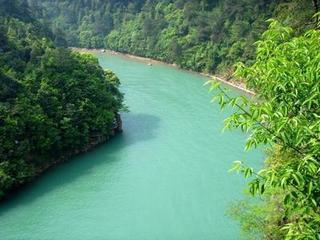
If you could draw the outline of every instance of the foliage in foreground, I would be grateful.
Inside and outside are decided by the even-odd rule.
[[[231,105],[237,111],[225,121],[226,128],[239,128],[250,134],[246,145],[246,149],[254,148],[260,145],[268,146],[268,158],[263,169],[257,173],[242,160],[235,163],[234,169],[243,173],[246,178],[250,178],[249,189],[250,195],[262,197],[263,202],[251,204],[249,208],[244,207],[236,208],[237,216],[241,220],[243,229],[252,235],[264,239],[320,239],[320,102],[320,30],[311,30],[298,37],[293,37],[293,30],[280,24],[276,21],[271,21],[269,29],[264,33],[261,41],[257,42],[257,55],[254,65],[247,67],[241,64],[237,67],[236,76],[240,78],[245,78],[248,86],[255,90],[257,94],[253,99],[249,100],[244,97],[229,97],[225,90],[216,84],[212,86],[220,89],[221,93],[216,96],[221,106]]]
[[[8,9],[0,8],[0,161],[0,199],[10,189],[27,181],[62,157],[71,155],[91,146],[113,134],[116,115],[122,105],[122,94],[118,91],[119,81],[112,72],[105,72],[99,65],[97,59],[90,55],[81,55],[62,48],[56,48],[46,34],[41,31],[41,26],[23,11],[23,1],[1,1]]]

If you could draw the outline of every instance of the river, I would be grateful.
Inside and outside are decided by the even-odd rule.
[[[228,113],[220,111],[218,105],[210,103],[211,95],[203,85],[208,79],[200,75],[184,71],[162,64],[155,64],[149,67],[146,63],[119,56],[113,56],[105,54],[98,54],[99,60],[102,66],[113,70],[121,80],[126,103],[131,112],[122,114],[124,130],[123,134],[117,136],[107,143],[89,152],[60,165],[41,176],[10,199],[0,205],[0,240],[7,240],[125,240],[205,240],[209,239],[226,240],[239,239],[239,225],[224,214],[231,202],[241,198],[245,183],[242,176],[228,172],[234,160],[248,159],[252,162],[261,161],[263,155],[259,151],[248,153],[244,152],[245,135],[238,131],[222,133],[223,121]]]

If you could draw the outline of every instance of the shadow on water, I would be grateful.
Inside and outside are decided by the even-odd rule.
[[[32,203],[33,201],[42,196],[57,188],[60,188],[71,183],[86,174],[90,174],[92,169],[100,165],[112,164],[113,162],[122,160],[119,154],[123,149],[142,141],[147,141],[156,137],[155,130],[159,128],[160,118],[146,114],[124,113],[122,119],[123,117],[124,132],[114,137],[110,141],[95,148],[91,151],[75,157],[66,162],[61,164],[38,177],[31,183],[27,185],[17,192],[7,200],[1,203],[0,208],[0,216],[11,209],[21,205],[25,206]]]

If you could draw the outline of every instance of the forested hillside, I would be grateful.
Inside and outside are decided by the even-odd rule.
[[[110,138],[121,128],[119,112],[123,104],[123,96],[118,89],[120,81],[112,72],[103,70],[94,56],[70,51],[65,47],[104,48],[149,57],[177,64],[181,67],[198,71],[219,73],[234,72],[234,77],[256,92],[251,98],[235,95],[213,81],[211,89],[216,91],[213,99],[218,101],[222,108],[233,107],[232,115],[225,121],[226,129],[240,128],[248,137],[245,149],[260,148],[266,149],[266,158],[261,170],[257,170],[244,160],[235,162],[233,170],[242,173],[248,180],[247,194],[250,200],[236,203],[230,211],[232,216],[239,221],[246,239],[320,240],[320,42],[320,2],[316,0],[131,0],[124,1],[108,0],[0,0],[0,199],[9,190],[29,180],[57,162],[87,149]],[[182,105],[175,105],[173,110],[179,114],[180,106],[190,107],[182,100]],[[175,205],[170,205],[170,214],[180,214]],[[203,216],[213,222],[204,205]],[[164,110],[157,114],[164,118],[169,116]],[[188,128],[204,128],[191,122]],[[174,128],[184,131],[186,127],[177,124]],[[193,160],[197,161],[202,151],[197,151]],[[139,96],[146,88],[139,88],[136,92]],[[144,149],[139,147],[137,156],[141,156]],[[136,128],[148,123],[131,124]],[[188,165],[188,176],[194,170]],[[142,205],[138,203],[139,209],[131,208],[139,213]],[[183,147],[179,154],[186,154]],[[140,184],[139,188],[150,189]],[[233,64],[238,64],[233,72]],[[172,141],[180,143],[172,136]],[[167,152],[176,151],[174,147]],[[184,178],[187,174],[178,176]],[[135,216],[135,211],[129,212]],[[203,187],[207,192],[208,186]],[[194,183],[206,182],[202,180]]]
[[[63,48],[56,48],[51,39],[53,35],[29,15],[26,1],[0,0],[0,153],[0,198],[4,196],[7,191],[29,180],[59,160],[84,150],[108,138],[117,130],[117,114],[122,105],[122,96],[118,89],[119,81],[112,72],[105,72],[98,64],[98,60],[89,55],[82,55]]]
[[[89,48],[107,48],[127,53],[150,57],[171,63],[175,63],[184,68],[206,72],[225,72],[237,61],[249,62],[254,58],[255,52],[254,43],[266,29],[267,25],[265,21],[270,18],[276,18],[292,27],[299,32],[312,27],[311,19],[318,8],[318,2],[310,0],[229,0],[225,1],[219,0],[137,0],[125,1],[103,0],[30,0],[31,8],[43,22],[49,24],[55,35],[57,44]],[[67,43],[62,40],[67,39]]]

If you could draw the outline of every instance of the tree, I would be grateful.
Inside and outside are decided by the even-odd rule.
[[[237,78],[246,79],[247,86],[255,90],[257,94],[253,99],[249,100],[244,97],[230,97],[221,87],[216,85],[222,92],[215,97],[223,107],[229,104],[236,109],[235,113],[226,120],[226,128],[239,128],[250,134],[246,146],[246,150],[261,145],[270,148],[269,158],[264,168],[257,173],[243,162],[236,162],[234,169],[243,173],[246,178],[251,178],[249,185],[249,190],[252,195],[258,195],[269,202],[277,202],[278,207],[273,210],[275,214],[279,214],[279,209],[283,209],[277,223],[277,228],[283,235],[285,239],[318,239],[320,232],[320,184],[319,180],[320,158],[320,94],[319,75],[320,49],[319,41],[320,37],[320,31],[314,30],[307,31],[304,35],[295,38],[292,28],[284,27],[276,21],[271,21],[269,29],[264,33],[261,41],[257,42],[257,56],[253,65],[249,67],[239,63],[236,73]],[[264,229],[268,228],[271,212],[266,218]]]
[[[36,17],[44,22],[50,23],[51,29],[60,28],[65,32],[65,37],[61,34],[55,34],[62,36],[59,41],[65,38],[69,46],[91,48],[110,48],[117,51],[149,57],[176,64],[183,68],[198,71],[206,71],[225,75],[238,60],[249,62],[255,58],[255,48],[253,44],[267,28],[265,21],[271,17],[278,19],[282,22],[288,23],[296,29],[302,32],[315,24],[311,21],[314,10],[318,5],[318,1],[304,0],[281,1],[273,0],[227,0],[223,1],[213,0],[151,0],[119,1],[109,0],[99,1],[95,0],[77,1],[43,0],[28,0],[33,3],[32,12],[36,13]],[[215,49],[216,56],[211,55],[212,51],[204,50],[209,45]],[[172,48],[179,50],[180,54],[172,53]],[[44,10],[40,13],[37,6],[41,6]],[[214,58],[214,63],[210,64],[208,60]],[[173,40],[178,42],[173,44]]]
[[[35,20],[29,21],[31,18],[27,12],[23,12],[24,5],[18,5],[19,1],[11,1],[17,8],[13,8],[4,13],[0,10],[0,142],[0,199],[5,196],[8,191],[30,180],[60,160],[90,148],[114,135],[119,130],[119,112],[122,107],[123,96],[118,89],[120,82],[112,72],[105,72],[100,66],[97,59],[90,55],[85,55],[73,52],[66,48],[54,46],[54,38],[59,45],[63,45],[63,31],[54,31],[60,35],[50,38],[43,30],[43,26]],[[95,41],[89,38],[90,44]]]

